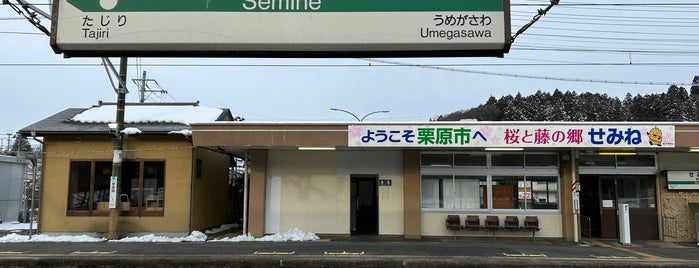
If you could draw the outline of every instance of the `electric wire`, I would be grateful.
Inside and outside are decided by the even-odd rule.
[[[694,18],[688,17],[657,17],[653,14],[648,17],[636,15],[641,12],[648,13],[650,8],[655,12],[681,13],[692,12],[699,12],[699,2],[685,3],[676,2],[668,3],[578,3],[564,2],[558,4],[556,8],[541,19],[532,29],[577,32],[638,35],[672,36],[677,34],[664,32],[665,28],[698,28],[699,24],[687,23],[693,22]],[[511,51],[536,51],[576,53],[618,54],[623,53],[649,55],[678,56],[699,56],[699,51],[678,47],[692,47],[691,43],[698,41],[686,37],[699,36],[690,31],[682,39],[660,38],[616,37],[576,35],[551,33],[526,33],[522,36],[523,40],[532,42],[514,42]],[[654,66],[695,67],[697,63],[685,62],[640,62],[631,64],[618,62],[614,63],[558,62],[544,58],[528,60],[546,63],[499,63],[489,64],[404,64],[380,65],[374,64],[370,66],[359,64],[176,64],[143,64],[143,66],[164,67],[291,67],[295,68],[314,67],[394,67],[406,66],[428,68],[438,68],[478,66],[498,66],[507,67],[530,66]],[[528,21],[533,12],[520,9],[527,7],[547,7],[551,1],[543,1],[522,3],[512,3],[513,22]],[[100,66],[100,64],[55,64],[33,63],[26,64],[8,63],[0,63],[0,67],[51,67],[56,66],[67,67]],[[582,14],[574,14],[570,12],[586,10],[613,10],[615,15],[596,15],[593,23]],[[662,43],[664,48],[678,48],[676,49],[653,49],[643,47],[642,42]],[[0,34],[14,34],[41,35],[40,33],[3,31]],[[576,25],[568,28],[551,27],[550,24]],[[581,46],[580,43],[602,43],[602,46]],[[501,73],[502,76],[526,77],[522,75]],[[643,27],[648,31],[627,30],[635,27]],[[622,30],[604,30],[609,26],[615,26]],[[612,43],[626,48],[610,47]],[[625,83],[638,84],[632,81],[620,81]],[[638,46],[631,49],[630,45]],[[8,18],[13,20],[22,18]],[[577,81],[582,79],[572,79],[568,79]]]

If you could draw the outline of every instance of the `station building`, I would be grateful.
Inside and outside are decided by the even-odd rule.
[[[537,216],[540,229],[535,236],[573,240],[584,235],[603,238],[618,238],[618,204],[628,204],[630,209],[631,239],[695,241],[694,218],[688,204],[699,201],[699,154],[692,153],[699,144],[699,125],[691,123],[607,122],[578,123],[566,122],[438,122],[416,123],[219,123],[192,124],[194,146],[218,149],[248,157],[250,165],[248,212],[247,223],[252,234],[261,235],[297,227],[325,235],[346,235],[365,234],[414,238],[429,236],[487,236],[528,237],[528,232],[454,231],[445,227],[447,215],[459,215],[462,221],[469,215],[479,216],[481,226],[487,216],[498,216],[501,226],[507,216],[516,216],[521,226],[526,216]]]
[[[243,223],[245,231],[257,236],[298,228],[324,236],[345,236],[364,235],[412,238],[433,237],[530,237],[573,240],[586,236],[615,239],[619,237],[617,213],[620,204],[629,204],[631,240],[696,241],[695,220],[690,204],[699,203],[699,153],[699,123],[640,122],[503,122],[337,123],[271,123],[235,122],[227,109],[214,110],[208,117],[187,123],[140,119],[129,121],[128,106],[125,126],[139,128],[143,132],[124,136],[125,166],[120,195],[127,195],[128,210],[121,212],[120,233],[187,233],[229,223],[227,215],[231,200],[228,189],[233,156],[245,159],[246,167]],[[107,231],[108,213],[104,208],[111,165],[113,135],[102,121],[80,121],[80,115],[101,107],[86,109],[69,109],[22,129],[20,134],[44,137],[44,163],[39,231],[45,233],[103,233]],[[514,216],[521,227],[528,215],[537,217],[539,230],[534,232],[451,229],[446,226],[447,215],[459,215],[463,226],[467,216],[479,216],[479,225],[484,225],[487,216],[497,216],[502,227],[506,218]]]

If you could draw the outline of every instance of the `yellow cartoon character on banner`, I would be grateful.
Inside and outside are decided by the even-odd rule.
[[[662,146],[662,134],[663,136],[662,130],[656,127],[654,127],[647,133],[649,140],[650,145]]]

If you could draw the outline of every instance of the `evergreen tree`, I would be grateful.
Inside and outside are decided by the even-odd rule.
[[[32,147],[29,141],[26,137],[22,137],[20,138],[15,138],[10,148],[10,152],[6,152],[10,155],[17,155],[17,152],[30,153],[32,152]]]
[[[681,122],[692,121],[696,116],[696,108],[695,103],[683,87],[677,87],[676,85],[672,85],[664,96],[662,110],[663,108],[664,121],[674,121]]]
[[[699,121],[699,76],[695,76],[690,94],[684,88],[674,85],[669,87],[666,93],[658,94],[636,95],[626,94],[623,101],[605,94],[589,93],[578,94],[570,91],[562,92],[556,88],[552,94],[540,91],[526,97],[519,93],[515,96],[509,95],[504,96],[499,99],[491,96],[486,103],[468,110],[463,110],[439,117],[435,120],[446,120],[457,121],[463,119],[476,119],[480,121],[570,121],[574,122],[589,121]]]

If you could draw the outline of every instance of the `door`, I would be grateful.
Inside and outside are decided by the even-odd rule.
[[[586,228],[583,232],[591,237],[601,237],[600,222],[601,201],[600,194],[599,177],[595,175],[592,176],[588,175],[580,175],[580,187],[581,189],[580,196],[581,216],[587,217],[589,221],[582,224]]]
[[[631,227],[630,232],[632,240],[659,240],[658,212],[656,206],[655,178],[651,176],[624,176],[622,177],[617,177],[617,199],[619,204],[629,204],[629,219],[631,223]]]
[[[352,235],[378,235],[378,209],[377,186],[377,180],[376,176],[364,176],[360,177],[351,177],[351,219]]]
[[[634,176],[630,175],[614,176],[585,175],[581,177],[581,207],[582,215],[590,218],[591,236],[606,239],[618,239],[618,204],[629,204],[630,227],[632,240],[659,240],[659,226],[657,216],[655,181],[655,176]]]
[[[601,238],[606,239],[614,239],[618,238],[618,227],[617,204],[615,178],[613,177],[600,177],[600,196],[601,200],[600,223]]]

